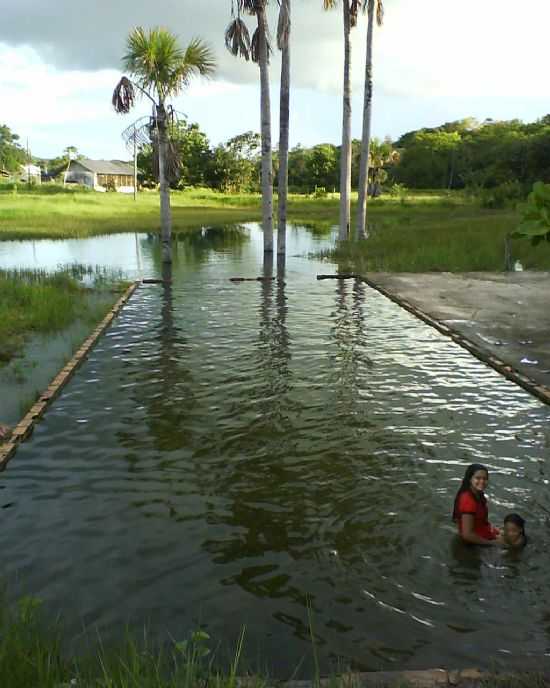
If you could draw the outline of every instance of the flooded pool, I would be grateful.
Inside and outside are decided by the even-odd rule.
[[[323,672],[338,660],[365,669],[540,663],[550,659],[550,581],[547,552],[550,546],[550,410],[415,318],[358,281],[315,281],[316,274],[336,269],[306,257],[331,240],[297,228],[289,232],[289,259],[274,282],[230,283],[229,278],[270,274],[262,265],[261,235],[255,224],[225,231],[210,229],[177,242],[171,286],[142,286],[0,479],[2,576],[21,592],[44,598],[48,608],[65,616],[73,633],[94,624],[107,639],[121,632],[125,621],[140,629],[146,622],[159,638],[182,638],[201,623],[216,640],[233,642],[245,624],[249,657],[261,656],[276,675],[288,676],[304,658],[299,674],[311,673],[312,653],[307,606],[311,603],[314,635]],[[463,468],[476,460],[491,467],[490,499],[493,522],[512,509],[526,515],[532,544],[519,556],[511,557],[496,549],[472,551],[457,544],[449,513]],[[160,253],[156,239],[143,235],[124,235],[73,242],[55,242],[0,244],[0,264],[58,264],[69,260],[122,267],[131,275],[160,275]]]

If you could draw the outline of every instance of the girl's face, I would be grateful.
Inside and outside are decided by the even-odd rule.
[[[522,535],[522,531],[515,523],[511,522],[506,522],[504,525],[504,537],[506,541],[511,544],[517,543],[521,539]]]
[[[488,484],[488,476],[487,472],[482,470],[477,470],[473,475],[471,479],[471,488],[476,492],[483,492],[486,488]]]

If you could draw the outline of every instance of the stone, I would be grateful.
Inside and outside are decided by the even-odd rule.
[[[0,443],[5,442],[10,438],[12,434],[12,430],[9,426],[0,424]]]

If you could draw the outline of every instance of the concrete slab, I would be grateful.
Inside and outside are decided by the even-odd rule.
[[[460,332],[490,354],[494,355],[543,385],[550,386],[550,272],[526,272],[512,273],[367,273],[367,277],[378,285],[399,297],[405,299],[431,316]]]

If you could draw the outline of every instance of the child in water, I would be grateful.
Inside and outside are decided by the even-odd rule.
[[[521,548],[527,544],[527,537],[525,531],[525,520],[517,514],[513,513],[507,515],[504,520],[503,539],[506,546],[513,548]]]

